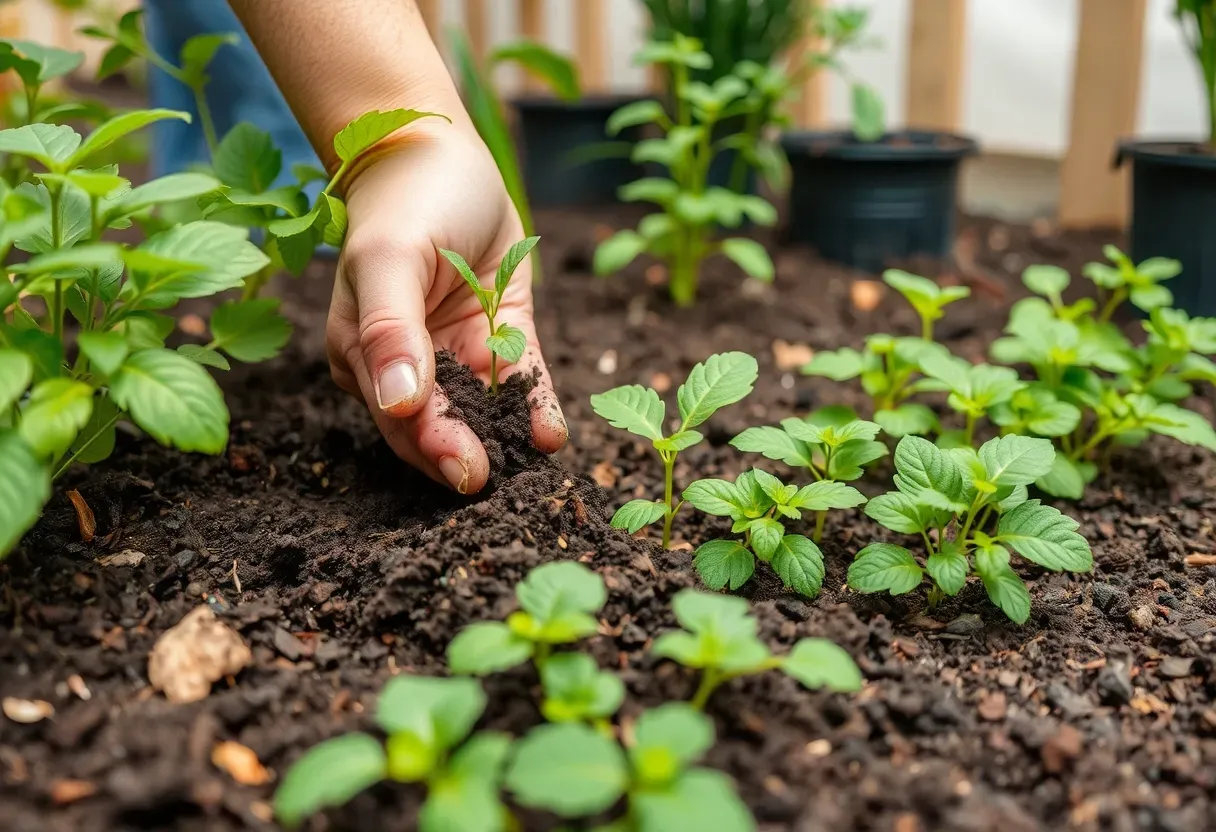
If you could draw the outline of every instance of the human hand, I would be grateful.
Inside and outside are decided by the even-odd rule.
[[[491,355],[485,344],[487,325],[479,303],[457,272],[437,251],[442,248],[462,254],[485,285],[492,287],[495,269],[511,245],[524,238],[523,228],[489,151],[468,123],[424,125],[416,123],[400,140],[377,151],[346,183],[349,228],[340,259],[327,325],[326,349],[335,383],[367,404],[382,434],[398,457],[463,494],[478,493],[489,479],[489,462],[484,447],[466,423],[442,417],[448,400],[435,381],[435,350],[449,349],[487,383]],[[552,454],[566,442],[567,429],[541,355],[533,322],[531,257],[517,271],[502,300],[498,320],[522,329],[529,344],[519,363],[499,366],[499,379],[518,371],[538,373],[538,386],[531,392],[533,442],[540,451]]]

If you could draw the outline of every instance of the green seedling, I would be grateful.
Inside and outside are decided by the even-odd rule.
[[[514,244],[498,265],[492,289],[483,288],[479,279],[462,256],[452,251],[440,249],[440,253],[456,270],[471,288],[487,319],[490,333],[485,342],[490,352],[490,365],[489,370],[491,395],[496,395],[498,387],[498,358],[512,365],[521,359],[527,346],[526,336],[522,330],[505,322],[498,324],[496,318],[504,295],[515,272],[541,238],[533,236]]]
[[[635,146],[631,159],[638,164],[654,163],[666,168],[670,178],[647,177],[620,188],[622,200],[650,202],[662,210],[644,218],[635,230],[622,230],[598,246],[593,263],[597,274],[608,275],[619,271],[645,252],[666,263],[671,297],[680,306],[694,303],[701,262],[715,253],[722,253],[753,278],[771,283],[775,267],[763,245],[744,237],[717,238],[718,228],[739,228],[746,219],[767,227],[777,220],[776,208],[760,197],[707,185],[713,159],[731,143],[717,136],[717,124],[745,112],[749,83],[733,73],[719,78],[712,85],[690,79],[691,71],[711,68],[713,61],[697,40],[676,32],[672,41],[647,43],[638,61],[670,70],[674,113],[655,100],[632,103],[617,111],[608,122],[611,136],[628,127],[654,123],[664,136],[643,140]]]
[[[678,453],[703,441],[703,435],[694,429],[708,420],[717,410],[741,400],[751,392],[758,375],[758,364],[753,357],[738,351],[714,355],[692,369],[686,381],[678,390],[677,399],[681,421],[676,432],[664,436],[665,403],[654,390],[636,385],[619,387],[591,397],[592,409],[613,426],[651,441],[664,464],[664,496],[662,501],[632,500],[617,510],[612,519],[612,526],[634,533],[660,519],[664,520],[662,544],[665,549],[670,545],[672,523],[682,504],[674,499],[674,466]]]
[[[423,832],[501,832],[514,827],[509,812],[498,797],[502,772],[512,744],[508,736],[489,732],[469,736],[487,701],[479,682],[469,679],[445,679],[401,675],[387,682],[377,706],[376,723],[388,738],[384,742],[366,733],[345,734],[315,746],[289,768],[273,798],[276,817],[288,828],[294,828],[310,816],[326,808],[343,805],[359,793],[383,781],[425,784],[428,795],[419,815],[418,828]]]
[[[887,446],[874,438],[881,429],[876,423],[859,420],[851,409],[831,406],[811,414],[805,419],[790,418],[781,421],[781,427],[766,426],[749,428],[731,440],[730,444],[740,451],[761,454],[770,460],[779,461],[793,468],[806,469],[816,481],[848,482],[861,478],[865,467],[888,454]]]
[[[855,507],[865,502],[865,497],[854,488],[843,483],[824,480],[800,488],[782,483],[779,479],[759,469],[754,469],[740,475],[734,483],[718,479],[699,480],[689,485],[683,493],[684,500],[705,513],[733,519],[732,533],[744,535],[742,540],[711,540],[698,547],[694,555],[694,567],[706,585],[713,589],[737,589],[753,576],[757,559],[769,564],[786,585],[806,597],[815,597],[821,589],[825,571],[822,553],[816,542],[820,539],[827,510]],[[816,512],[815,542],[800,534],[786,533],[785,523],[801,519],[802,511]]]
[[[798,641],[786,656],[774,656],[757,636],[758,624],[745,600],[736,597],[681,590],[673,599],[672,606],[677,620],[683,629],[663,634],[655,642],[653,651],[656,656],[670,659],[686,667],[702,670],[702,677],[690,705],[701,710],[717,688],[735,678],[780,670],[812,691],[823,688],[839,692],[856,692],[862,685],[861,673],[848,653],[832,642],[817,638],[805,638]]]
[[[934,281],[896,269],[888,269],[882,276],[883,281],[902,295],[915,310],[921,321],[921,336],[924,341],[933,341],[935,322],[944,317],[946,307],[970,296],[970,289],[962,286],[953,286],[939,287]]]
[[[507,670],[531,659],[543,670],[554,645],[571,644],[595,634],[598,626],[595,616],[606,602],[607,594],[603,578],[575,561],[558,561],[534,568],[516,587],[516,596],[521,609],[511,614],[505,622],[479,622],[466,627],[450,642],[447,652],[449,667],[453,673],[483,676]]]
[[[579,653],[562,653],[551,656],[541,667],[540,673],[545,696],[541,710],[546,720],[553,723],[590,722],[605,732],[610,730],[608,720],[621,706],[625,693],[624,684],[618,676],[600,669],[592,657]]]
[[[1216,149],[1216,0],[1175,0],[1174,13],[1182,28],[1188,45],[1199,65],[1204,86],[1207,121],[1207,144]]]
[[[965,429],[960,433],[943,435],[940,445],[972,446],[978,421],[989,416],[993,409],[1006,404],[1025,386],[1013,368],[983,364],[975,365],[944,352],[931,352],[921,356],[920,370],[927,377],[918,387],[922,390],[935,390],[948,393],[947,403],[952,410],[963,415],[965,419]]]
[[[549,811],[570,819],[600,814],[625,798],[629,806],[626,817],[600,829],[616,832],[667,832],[678,829],[701,829],[719,832],[750,832],[757,827],[729,777],[717,771],[695,765],[715,743],[713,723],[709,718],[683,703],[671,703],[643,712],[632,726],[624,751],[612,737],[578,724],[547,725],[536,728],[519,741],[504,782],[521,806]]]
[[[1155,309],[1170,306],[1173,302],[1173,296],[1169,289],[1160,283],[1178,275],[1182,269],[1178,261],[1166,258],[1150,258],[1137,265],[1125,254],[1113,245],[1106,245],[1102,253],[1112,264],[1090,263],[1085,266],[1084,273],[1106,295],[1097,319],[1100,323],[1109,321],[1119,306],[1128,301],[1143,312],[1151,312]]]
[[[1024,624],[1030,615],[1030,593],[1010,565],[1010,549],[1049,571],[1091,572],[1093,561],[1089,544],[1077,531],[1078,523],[1055,509],[1027,498],[1027,486],[1051,472],[1055,453],[1050,440],[1012,435],[989,440],[977,452],[970,448],[942,449],[921,437],[904,437],[895,450],[896,490],[869,500],[865,513],[891,531],[921,537],[923,563],[907,548],[887,543],[873,543],[860,551],[848,571],[848,585],[858,592],[904,594],[917,589],[927,573],[931,583],[928,600],[931,608],[962,590],[972,569],[978,574],[991,600],[1013,621]]]

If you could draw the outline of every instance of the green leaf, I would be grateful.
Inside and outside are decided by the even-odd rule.
[[[148,349],[156,349],[164,347],[166,339],[176,326],[175,320],[168,316],[150,312],[140,312],[132,315],[118,325],[114,330],[122,332],[132,352]]]
[[[130,351],[128,345],[120,333],[112,332],[91,331],[80,333],[77,337],[77,344],[81,351],[89,360],[94,369],[107,376],[113,375],[121,366]]]
[[[899,491],[892,491],[870,499],[866,504],[865,513],[870,517],[890,530],[904,534],[919,534],[934,526],[936,511],[931,507],[918,504],[913,498]]]
[[[927,406],[920,404],[903,404],[896,408],[878,411],[874,415],[874,421],[880,425],[883,431],[895,437],[902,437],[912,435],[925,435],[937,431],[940,426],[937,416]]]
[[[905,594],[917,588],[923,579],[923,571],[907,549],[891,544],[875,543],[867,546],[858,553],[848,570],[847,583],[854,590],[864,593],[887,591],[894,595]]]
[[[43,173],[36,175],[41,182],[53,182],[60,183],[69,182],[91,196],[100,198],[118,195],[113,192],[123,189],[129,189],[130,181],[116,174],[100,171],[77,170],[64,174]]]
[[[618,232],[598,245],[594,254],[593,270],[597,276],[607,276],[619,271],[629,265],[634,259],[647,250],[648,244],[647,239],[635,231],[627,229]]]
[[[178,353],[163,349],[149,349],[132,354],[111,380],[110,391],[114,402],[130,413],[134,422],[160,442],[182,450],[218,454],[227,443],[229,415],[218,385],[200,366]]]
[[[732,516],[743,511],[743,504],[740,499],[735,485],[728,481],[719,479],[703,479],[691,483],[682,494],[683,499],[699,510],[715,516]]]
[[[268,264],[269,260],[258,248],[247,240],[248,230],[214,221],[196,221],[161,232],[141,244],[135,252],[154,255],[172,263],[199,264],[204,267],[199,271],[170,269],[156,274],[143,272],[129,258],[128,263],[134,273],[130,291],[139,295],[147,305],[158,306],[182,298],[205,297],[243,285],[243,280]]]
[[[205,33],[192,36],[183,44],[180,51],[181,71],[191,85],[204,86],[209,80],[206,70],[220,48],[226,45],[237,46],[240,42],[240,37],[234,33]]]
[[[1051,471],[1056,452],[1050,440],[1016,435],[1009,435],[989,440],[979,448],[979,459],[987,473],[987,481],[997,486],[1028,485]]]
[[[683,773],[665,787],[642,790],[631,795],[631,810],[637,819],[637,832],[666,832],[679,829],[712,830],[716,832],[754,832],[756,825],[747,807],[738,796],[730,778],[721,772],[699,767]]]
[[[885,109],[881,98],[873,88],[863,83],[858,82],[851,85],[851,93],[853,128],[854,135],[862,142],[873,142],[881,139],[885,132]]]
[[[93,390],[89,385],[66,378],[52,378],[37,384],[32,390],[29,402],[23,409],[20,430],[21,437],[34,453],[45,458],[55,458],[63,454],[71,445],[80,430],[88,421],[92,411]]]
[[[856,350],[849,348],[842,348],[834,351],[821,351],[816,353],[810,362],[803,367],[801,371],[804,375],[808,375],[825,377],[835,381],[844,381],[853,379],[862,373],[865,363],[863,355]]]
[[[505,671],[530,659],[533,653],[533,644],[515,633],[505,624],[498,622],[478,622],[465,627],[449,643],[447,649],[447,659],[450,672],[454,674],[482,676]]]
[[[694,567],[706,585],[712,589],[719,590],[725,587],[735,590],[742,586],[753,574],[755,567],[755,559],[751,552],[737,541],[719,540],[711,540],[698,547],[694,554]]]
[[[996,546],[989,548],[981,548],[976,551],[976,569],[982,580],[989,598],[1012,620],[1019,624],[1024,624],[1029,618],[1031,603],[1029,593],[1024,583],[1010,567],[1008,553],[1003,547]]]
[[[748,603],[742,598],[707,593],[686,589],[677,593],[672,600],[672,610],[684,630],[665,633],[654,643],[654,655],[672,659],[692,668],[714,667],[731,672],[757,668],[769,657],[769,650],[757,637],[758,623],[751,615]]]
[[[861,689],[863,682],[861,673],[851,655],[837,644],[822,638],[803,638],[798,641],[782,663],[782,671],[809,689],[814,690],[825,688],[837,692],[855,692]]]
[[[1145,426],[1152,432],[1171,437],[1187,444],[1200,446],[1216,451],[1216,433],[1206,418],[1196,412],[1168,403],[1162,403],[1155,406],[1148,416]]]
[[[559,561],[542,565],[532,570],[516,588],[516,594],[522,608],[541,624],[559,627],[565,622],[588,618],[601,609],[607,600],[607,591],[602,577],[575,561]],[[594,632],[595,625],[592,617],[589,631]],[[539,640],[548,640],[542,632]],[[561,637],[560,641],[573,640]]]
[[[223,138],[216,149],[213,160],[213,167],[216,175],[226,186],[253,194],[259,194],[270,190],[282,169],[282,155],[269,133],[249,123],[242,122],[234,126]]]
[[[884,443],[874,440],[853,440],[843,444],[834,452],[829,462],[827,477],[840,481],[851,481],[862,477],[864,466],[887,455],[888,451]]]
[[[328,223],[330,214],[329,201],[320,198],[309,212],[298,217],[281,218],[271,221],[267,226],[267,230],[276,237],[282,239],[287,239],[302,235],[311,231],[318,226],[324,227]]]
[[[917,436],[905,436],[897,445],[894,459],[897,472],[894,479],[897,489],[921,503],[930,492],[936,492],[951,500],[957,499],[962,489],[962,475],[953,457],[927,440]]]
[[[464,258],[456,252],[440,248],[440,253],[456,270],[473,292],[488,315],[490,313],[488,291],[481,286],[480,280]]]
[[[403,674],[392,677],[385,685],[377,705],[376,722],[389,735],[407,734],[438,751],[451,749],[467,737],[485,708],[486,697],[478,680],[467,678],[440,678]]]
[[[665,405],[654,390],[637,385],[631,385],[616,388],[599,394],[592,395],[590,399],[593,410],[614,427],[653,440],[663,439],[663,424]]]
[[[518,268],[541,239],[537,236],[531,236],[511,246],[497,268],[495,282],[495,291],[501,296],[505,291],[511,279]]]
[[[499,799],[497,779],[472,778],[449,774],[441,776],[429,784],[426,801],[419,812],[418,825],[419,832],[504,832],[509,812]]]
[[[494,49],[489,58],[489,66],[495,66],[501,62],[511,61],[518,64],[531,75],[546,83],[561,99],[568,101],[578,100],[580,93],[580,87],[577,67],[570,59],[534,41],[524,40],[502,45]]]
[[[1093,565],[1092,553],[1086,539],[1076,532],[1077,522],[1049,506],[1042,505],[1039,500],[1030,500],[1001,515],[998,528],[998,540],[1012,547],[1022,556],[1052,571],[1090,572]]]
[[[655,441],[654,446],[657,450],[665,452],[679,452],[699,444],[704,438],[702,434],[693,430],[681,430],[668,437]]]
[[[784,528],[779,521],[769,518],[760,518],[751,522],[750,527],[752,548],[756,556],[765,561],[770,560],[783,540]]]
[[[1086,483],[1077,465],[1063,453],[1056,453],[1051,470],[1046,474],[1035,481],[1035,485],[1044,492],[1053,496],[1068,499],[1080,499],[1083,495]]]
[[[16,350],[0,348],[0,411],[7,411],[10,406],[21,398],[33,378],[33,363],[25,353]]]
[[[523,331],[516,327],[504,323],[499,326],[497,331],[486,339],[486,345],[494,353],[508,363],[518,362],[522,358],[527,346],[527,339]]]
[[[36,123],[29,125],[0,131],[0,152],[34,159],[51,171],[61,171],[70,167],[67,163],[81,143],[81,136],[69,126]]]
[[[531,808],[544,808],[566,819],[599,813],[611,807],[624,793],[628,783],[628,771],[625,756],[615,742],[583,725],[568,723],[557,725],[543,725],[534,729],[518,743],[505,777],[505,784],[520,805]]]
[[[344,243],[349,224],[347,208],[343,201],[329,193],[325,193],[321,196],[328,207],[328,218],[322,229],[322,241],[327,245],[340,248]]]
[[[231,365],[223,355],[215,350],[196,344],[181,344],[176,351],[199,365],[210,367],[224,371],[230,371]]]
[[[278,313],[279,301],[275,297],[223,303],[215,309],[209,322],[215,349],[221,349],[237,360],[248,363],[264,361],[276,356],[292,335],[292,325]]]
[[[678,184],[672,180],[650,177],[646,177],[622,186],[618,192],[619,199],[624,202],[636,202],[643,201],[650,202],[663,206],[670,204],[680,193]]]
[[[628,530],[632,534],[637,532],[642,528],[656,522],[664,517],[666,513],[666,507],[660,502],[641,499],[635,499],[620,507],[614,514],[611,520],[611,525],[615,528],[622,528]]]
[[[74,279],[80,277],[82,270],[105,268],[121,261],[121,249],[114,244],[102,243],[94,243],[74,247],[58,249],[34,256],[24,263],[9,266],[7,270],[18,274],[41,275],[50,275],[57,278],[67,278]]]
[[[104,53],[100,62],[97,77],[98,82],[108,78],[124,69],[136,55],[132,50],[119,43],[115,43]]]
[[[14,429],[0,429],[0,560],[9,553],[39,517],[43,506],[51,496],[51,477],[49,471]]]
[[[943,544],[941,551],[931,554],[926,561],[926,570],[939,587],[948,595],[953,596],[964,588],[969,570],[969,564],[967,558],[956,546]]]
[[[25,60],[13,67],[19,73],[25,86],[40,86],[50,81],[67,75],[77,69],[83,62],[85,56],[83,52],[65,50],[28,40],[8,39],[3,42]]]
[[[619,709],[624,698],[626,688],[618,676],[605,671],[601,671],[592,657],[581,653],[561,653],[548,658],[541,668],[541,677],[546,697],[541,711],[549,722],[567,722],[608,718]]]
[[[194,199],[218,190],[223,186],[217,178],[200,173],[178,173],[158,178],[138,186],[125,194],[107,210],[107,216],[110,221],[118,217],[126,216],[163,203]]]
[[[387,777],[387,763],[384,746],[368,734],[356,733],[335,738],[313,747],[289,768],[274,796],[274,808],[277,819],[288,828],[297,826],[308,817],[326,807],[343,805],[359,793]]]
[[[809,484],[800,489],[789,503],[790,506],[809,511],[821,511],[853,508],[866,502],[866,498],[856,489],[843,483],[829,480],[825,480]]]
[[[731,440],[730,445],[743,452],[759,453],[769,459],[783,462],[792,467],[811,467],[812,461],[810,450],[805,443],[795,439],[782,429],[770,426],[749,428]]]
[[[705,362],[694,366],[685,383],[681,385],[677,393],[677,399],[682,420],[682,430],[695,427],[703,423],[719,409],[742,399],[750,393],[758,376],[758,364],[753,357],[741,352],[729,352],[710,356]]]
[[[1060,295],[1068,286],[1071,280],[1069,273],[1064,269],[1057,266],[1047,265],[1031,265],[1023,271],[1022,280],[1026,287],[1037,294],[1045,297],[1058,299]]]
[[[742,269],[748,276],[766,283],[771,283],[775,275],[775,267],[765,247],[754,240],[747,238],[727,238],[721,242],[721,250],[724,255]]]
[[[94,464],[108,458],[113,452],[116,442],[115,420],[120,412],[107,395],[102,394],[94,397],[93,412],[88,421],[83,427],[69,450],[78,462],[84,464]]]
[[[645,100],[628,103],[611,114],[606,124],[606,132],[608,136],[615,137],[627,128],[657,122],[664,122],[667,118],[666,113],[662,105],[656,100]]]
[[[1173,293],[1166,287],[1156,284],[1152,285],[1134,287],[1130,290],[1129,297],[1130,302],[1139,309],[1146,312],[1150,312],[1154,309],[1168,307],[1174,302]]]
[[[62,375],[64,371],[63,364],[63,343],[49,333],[37,328],[7,332],[10,346],[23,353],[29,358],[33,366],[35,381]]]
[[[815,598],[821,589],[825,574],[825,570],[822,552],[814,542],[802,535],[790,534],[782,537],[771,559],[771,566],[786,585],[807,598]]]
[[[437,113],[423,112],[411,109],[396,109],[388,111],[371,111],[355,119],[335,135],[333,142],[334,148],[340,160],[344,162],[350,162],[385,138],[413,122],[426,117],[436,117],[451,122],[447,116]]]
[[[192,119],[188,113],[165,109],[152,109],[127,112],[111,118],[97,127],[64,162],[63,167],[68,168],[78,167],[91,156],[103,150],[127,135],[159,121],[174,119],[189,123]]]

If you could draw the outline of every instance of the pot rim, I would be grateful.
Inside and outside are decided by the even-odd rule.
[[[971,137],[946,131],[900,130],[886,133],[881,140],[874,142],[857,142],[851,130],[807,130],[782,133],[781,146],[789,154],[856,161],[889,162],[908,162],[956,160],[979,153],[979,142]],[[909,140],[909,144],[893,144],[889,141],[896,138]],[[937,143],[943,139],[949,140],[949,145],[944,147]]]
[[[1126,139],[1118,141],[1114,162],[1116,168],[1129,160],[1134,161],[1141,160],[1165,166],[1206,170],[1216,170],[1216,152],[1207,153],[1185,152],[1182,148],[1199,146],[1204,142],[1191,138],[1180,138]]]

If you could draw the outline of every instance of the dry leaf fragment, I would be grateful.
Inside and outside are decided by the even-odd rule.
[[[1184,557],[1184,564],[1188,567],[1195,567],[1216,566],[1216,555],[1199,553],[1193,553]]]
[[[54,782],[50,789],[51,800],[58,805],[66,805],[93,796],[98,790],[96,785],[90,781],[73,779],[61,779]]]
[[[52,717],[55,712],[54,707],[48,702],[41,700],[28,700],[11,697],[5,697],[0,704],[0,708],[9,719],[15,722],[23,724],[33,724]]]
[[[237,674],[252,661],[251,651],[239,635],[219,620],[209,606],[200,606],[192,611],[160,637],[151,651],[148,667],[149,680],[156,689],[163,691],[172,703],[186,703],[203,699],[209,694],[212,684],[222,678]]]
[[[139,565],[146,557],[145,553],[130,549],[126,549],[119,553],[98,558],[96,562],[103,567],[134,567]]]
[[[67,495],[72,504],[76,514],[80,534],[83,541],[89,543],[94,539],[96,530],[96,522],[94,514],[82,495],[75,489],[67,491]]]
[[[214,746],[211,756],[212,763],[218,768],[228,773],[234,780],[243,785],[258,786],[266,784],[271,778],[269,771],[262,765],[254,751],[246,746],[234,741],[224,741]]]
[[[809,363],[814,358],[814,350],[808,345],[799,343],[793,344],[781,339],[777,339],[772,342],[771,348],[775,363],[779,370],[784,371],[796,370]]]
[[[595,465],[592,471],[592,477],[598,485],[604,488],[614,488],[617,482],[618,473],[616,468],[606,461],[601,461]]]

